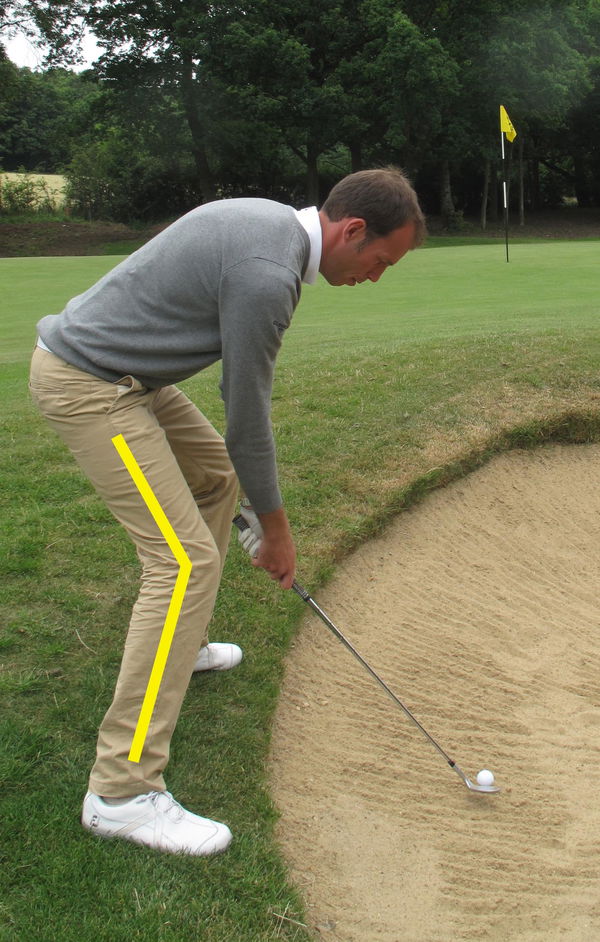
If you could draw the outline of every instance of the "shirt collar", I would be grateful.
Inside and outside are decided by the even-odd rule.
[[[310,244],[310,252],[309,261],[303,279],[303,283],[312,284],[316,282],[321,259],[322,245],[322,233],[320,220],[317,208],[314,206],[298,210],[294,210],[297,218],[309,236]]]

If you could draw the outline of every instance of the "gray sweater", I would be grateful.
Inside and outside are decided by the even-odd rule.
[[[270,414],[274,363],[287,327],[300,298],[302,277],[310,256],[310,240],[291,207],[267,200],[239,199],[205,204],[182,217],[116,267],[84,293],[72,299],[60,314],[46,316],[37,324],[41,339],[53,353],[80,369],[111,382],[132,374],[146,387],[157,388],[183,380],[222,359],[227,448],[244,491],[258,513],[267,513],[281,506]]]

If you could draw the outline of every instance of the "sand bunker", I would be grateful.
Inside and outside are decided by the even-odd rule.
[[[360,549],[340,568],[334,582],[317,595],[319,603],[464,771],[473,777],[481,767],[491,768],[503,790],[499,796],[472,795],[427,741],[324,625],[309,611],[290,655],[274,729],[272,755],[273,794],[281,813],[280,840],[295,881],[308,903],[308,921],[320,938],[350,942],[447,942],[451,940],[587,940],[600,936],[600,446],[549,446],[536,451],[507,454],[401,515],[385,535]]]

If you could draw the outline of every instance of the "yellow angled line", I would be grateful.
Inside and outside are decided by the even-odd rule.
[[[117,451],[152,515],[180,567],[171,598],[147,688],[140,712],[128,759],[133,762],[139,762],[146,738],[180,612],[183,602],[192,567],[190,561],[143,473],[122,435],[118,435],[111,439]]]

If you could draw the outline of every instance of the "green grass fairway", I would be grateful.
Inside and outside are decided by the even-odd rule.
[[[305,317],[300,308],[293,325],[294,333],[305,330],[309,344],[316,318],[321,328],[313,339],[313,347],[320,347],[323,341],[339,343],[339,329],[343,322],[343,339],[377,343],[402,342],[501,331],[534,329],[541,323],[543,329],[596,326],[595,313],[599,287],[600,242],[555,242],[548,244],[531,243],[512,246],[510,263],[505,262],[502,245],[449,247],[410,253],[376,285],[367,284],[357,288],[330,288],[320,281],[317,287],[305,289],[304,301],[310,296],[310,312]]]
[[[252,568],[234,541],[215,615],[212,639],[238,641],[247,651],[243,664],[230,675],[193,678],[173,742],[167,782],[176,797],[193,810],[228,822],[235,835],[230,851],[216,860],[197,860],[157,855],[131,845],[98,841],[82,831],[78,820],[100,721],[110,701],[140,571],[133,549],[27,399],[27,368],[38,318],[58,310],[119,260],[103,258],[0,259],[0,392],[2,396],[0,484],[0,935],[1,942],[266,942],[274,939],[307,942],[300,895],[290,884],[273,835],[276,814],[270,800],[266,767],[271,719],[280,683],[283,658],[305,605]],[[507,265],[502,244],[434,248],[412,253],[376,285],[333,289],[322,282],[306,289],[278,361],[273,406],[282,487],[299,546],[299,580],[316,593],[342,554],[373,533],[412,500],[472,468],[500,449],[546,440],[585,441],[600,438],[600,333],[598,327],[599,242],[533,242],[514,245]],[[185,389],[221,430],[223,425],[218,365],[184,383]]]
[[[590,328],[594,326],[594,301],[598,296],[598,268],[600,251],[598,242],[523,243],[511,247],[511,261],[506,264],[501,244],[453,247],[411,253],[376,285],[367,284],[356,288],[330,288],[320,279],[317,286],[305,287],[302,305],[297,312],[284,351],[298,338],[312,350],[328,343],[338,344],[340,328],[346,340],[372,344],[487,332],[491,330],[532,329],[542,320],[544,327],[582,327],[587,317]],[[1,325],[0,363],[19,359],[33,335],[32,320],[59,310],[69,298],[88,287],[120,260],[112,255],[76,258],[55,257],[0,259],[4,297]]]
[[[46,314],[58,312],[71,297],[85,290],[119,261],[113,257],[94,256],[73,258],[67,257],[0,258],[0,277],[3,288],[0,312],[0,363],[15,362],[22,360],[35,341],[34,325],[38,319]]]

